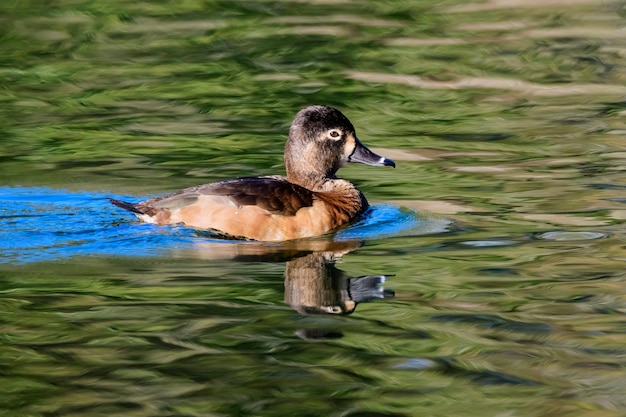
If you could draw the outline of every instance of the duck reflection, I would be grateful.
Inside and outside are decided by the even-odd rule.
[[[316,252],[287,262],[285,272],[285,302],[301,314],[331,314],[344,315],[353,313],[359,303],[367,302],[373,300],[393,297],[393,292],[382,287],[386,279],[387,275],[372,275],[357,277],[350,277],[336,267],[337,253],[333,252]]]
[[[378,274],[355,277],[349,276],[335,265],[346,254],[355,250],[363,244],[359,241],[303,240],[280,244],[268,245],[252,242],[233,243],[205,242],[201,245],[202,251],[197,252],[202,258],[228,258],[239,261],[286,262],[284,302],[296,311],[305,315],[316,314],[347,315],[353,313],[359,304],[378,299],[392,298],[395,293],[382,287],[390,275]]]

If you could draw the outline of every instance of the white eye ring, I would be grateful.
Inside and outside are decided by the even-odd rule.
[[[332,129],[328,131],[327,137],[332,140],[337,140],[341,139],[342,135],[342,133],[340,130],[336,129]]]

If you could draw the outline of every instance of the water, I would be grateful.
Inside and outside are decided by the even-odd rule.
[[[55,1],[3,2],[0,6],[0,129],[0,302],[2,307],[0,410],[10,416],[221,416],[225,415],[380,416],[622,416],[625,412],[625,188],[626,42],[623,4],[588,0],[566,3],[527,2],[182,2]],[[354,165],[339,172],[359,186],[373,205],[362,221],[327,237],[278,244],[226,241],[185,228],[148,226],[106,202],[108,197],[137,201],[193,185],[240,176],[282,174],[282,149],[289,124],[298,109],[314,102],[337,106],[350,118],[364,144],[398,163],[395,170]]]

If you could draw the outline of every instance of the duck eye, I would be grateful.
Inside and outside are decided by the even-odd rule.
[[[328,137],[335,140],[339,139],[341,137],[341,133],[339,130],[335,129],[331,129],[328,133]]]

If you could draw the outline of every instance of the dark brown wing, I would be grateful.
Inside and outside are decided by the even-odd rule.
[[[227,197],[236,204],[241,206],[250,205],[255,205],[276,214],[293,215],[301,208],[312,206],[313,202],[313,192],[303,187],[289,182],[284,177],[244,177],[236,179],[192,187],[175,194],[165,197],[166,200],[192,199],[200,195],[217,195]],[[161,206],[160,202],[155,206]]]
[[[139,206],[135,203],[131,203],[111,198],[107,199],[114,205],[128,211],[139,214],[145,214],[137,207]]]

